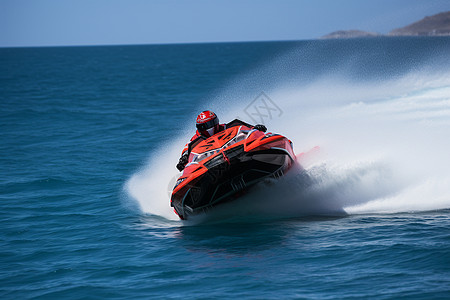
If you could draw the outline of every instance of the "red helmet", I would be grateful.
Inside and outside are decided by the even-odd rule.
[[[211,111],[202,111],[198,116],[196,120],[196,126],[199,132],[203,135],[207,136],[211,136],[218,132],[219,128],[219,120],[215,113]]]

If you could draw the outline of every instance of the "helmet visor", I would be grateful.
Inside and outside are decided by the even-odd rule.
[[[219,121],[217,117],[213,119],[204,123],[196,124],[197,129],[200,131],[205,131],[212,128],[217,125],[218,125]]]

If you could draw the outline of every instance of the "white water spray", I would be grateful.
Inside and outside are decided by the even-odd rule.
[[[342,80],[346,76],[335,76],[323,77],[310,84],[298,86],[291,84],[263,91],[284,111],[281,117],[268,119],[266,124],[270,131],[283,134],[293,141],[297,153],[309,150],[315,146],[321,146],[321,158],[308,165],[307,172],[314,182],[309,186],[298,190],[294,175],[287,179],[282,187],[270,187],[271,191],[253,195],[252,201],[258,198],[258,208],[264,203],[263,210],[273,212],[274,203],[282,194],[284,210],[278,212],[299,215],[339,214],[386,213],[450,209],[450,73],[433,74],[414,71],[402,77],[387,81],[358,82]],[[127,191],[140,205],[143,212],[171,219],[177,219],[169,205],[168,185],[177,173],[174,167],[184,142],[190,137],[186,135],[169,146],[152,155],[148,164],[127,182]],[[227,93],[226,88],[217,99],[201,109],[212,109],[217,111],[222,121],[230,120],[238,116],[250,122],[243,109],[258,95],[241,95],[239,103],[222,105]],[[230,86],[230,94],[235,94],[236,86]]]

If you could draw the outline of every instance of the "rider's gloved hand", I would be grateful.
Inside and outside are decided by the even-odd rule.
[[[265,132],[267,131],[267,129],[265,125],[259,124],[257,125],[255,125],[254,128],[260,131]]]
[[[189,154],[185,153],[180,157],[178,164],[176,165],[177,169],[181,172],[185,167],[186,163],[187,165],[188,159],[188,155]]]

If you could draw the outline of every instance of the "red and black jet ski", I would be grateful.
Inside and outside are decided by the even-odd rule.
[[[189,155],[188,162],[182,174],[175,183],[171,198],[171,205],[180,218],[185,220],[192,216],[209,210],[217,205],[236,198],[252,186],[266,178],[280,178],[295,163],[295,156],[291,141],[282,135],[271,133],[267,133],[254,129],[252,126],[237,119],[225,125],[226,129],[208,138],[200,136],[189,144]]]

